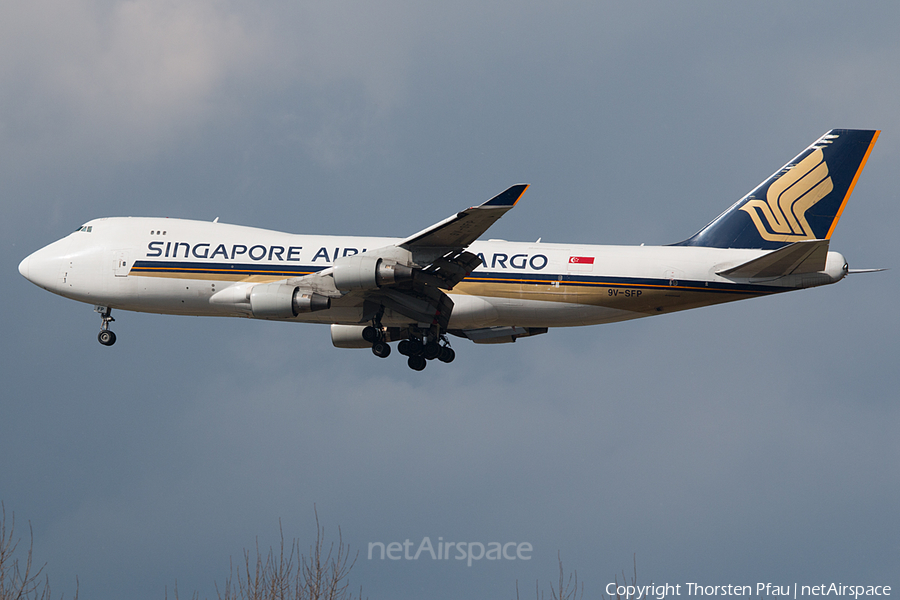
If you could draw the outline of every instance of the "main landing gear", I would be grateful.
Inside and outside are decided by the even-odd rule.
[[[446,336],[436,331],[430,331],[426,333],[422,331],[410,330],[408,339],[402,339],[398,344],[397,349],[400,354],[408,357],[407,363],[410,368],[416,371],[422,371],[426,366],[428,361],[436,359],[445,363],[451,363],[455,358],[455,352],[450,346]],[[374,326],[367,326],[362,333],[362,337],[368,342],[372,343],[372,353],[381,358],[385,358],[391,354],[391,348],[385,336],[385,329],[376,322]]]
[[[109,329],[109,323],[116,320],[111,315],[111,308],[98,306],[99,307],[95,307],[95,312],[101,313],[101,330],[98,335],[98,341],[105,346],[112,346],[116,341],[116,336],[114,332]]]
[[[408,365],[412,370],[420,371],[424,369],[427,363],[426,361],[437,359],[441,362],[448,363],[452,362],[455,358],[455,352],[450,346],[445,336],[440,336],[438,340],[426,338],[425,341],[414,337],[407,340],[401,340],[398,344],[398,352],[403,355],[408,357]]]

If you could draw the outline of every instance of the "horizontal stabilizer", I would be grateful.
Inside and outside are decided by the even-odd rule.
[[[733,278],[772,278],[795,274],[820,272],[824,270],[828,253],[829,239],[804,241],[795,242],[757,258],[732,268],[717,273],[717,274]]]

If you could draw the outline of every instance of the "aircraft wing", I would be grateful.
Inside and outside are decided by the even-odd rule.
[[[454,302],[442,291],[452,289],[481,263],[480,258],[465,249],[515,205],[528,186],[523,183],[511,187],[481,205],[468,208],[391,246],[337,259],[330,269],[295,279],[290,282],[319,295],[335,298],[350,295],[363,305],[363,321],[376,320],[383,308],[389,308],[419,323],[437,325],[441,331],[446,331]]]
[[[518,184],[513,186],[477,207],[471,207],[417,233],[401,242],[400,246],[408,248],[438,247],[464,249],[486,232],[488,228],[514,206],[527,188],[528,184]]]

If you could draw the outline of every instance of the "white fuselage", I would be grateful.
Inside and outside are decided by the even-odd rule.
[[[299,277],[331,268],[335,259],[400,243],[394,238],[299,235],[235,225],[166,218],[104,218],[91,221],[76,232],[41,249],[23,260],[19,270],[32,282],[58,295],[99,306],[152,313],[217,316],[252,316],[241,303],[252,285]],[[448,292],[454,303],[449,329],[473,329],[497,326],[536,327],[577,326],[612,322],[835,282],[845,275],[845,260],[839,253],[829,252],[824,272],[785,276],[767,280],[738,280],[716,274],[767,253],[761,250],[673,246],[610,246],[489,241],[476,241],[467,249],[481,258],[483,264]],[[333,301],[330,309],[302,314],[289,320],[336,324],[359,324],[363,318],[363,302],[351,294]],[[410,319],[389,310],[383,316],[384,325],[404,325]]]

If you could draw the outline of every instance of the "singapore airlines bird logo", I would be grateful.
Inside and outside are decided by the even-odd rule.
[[[753,221],[761,237],[767,241],[790,242],[816,239],[815,234],[806,219],[806,212],[834,189],[821,149],[816,149],[769,186],[765,201],[758,199],[749,200],[740,210],[747,212]]]

